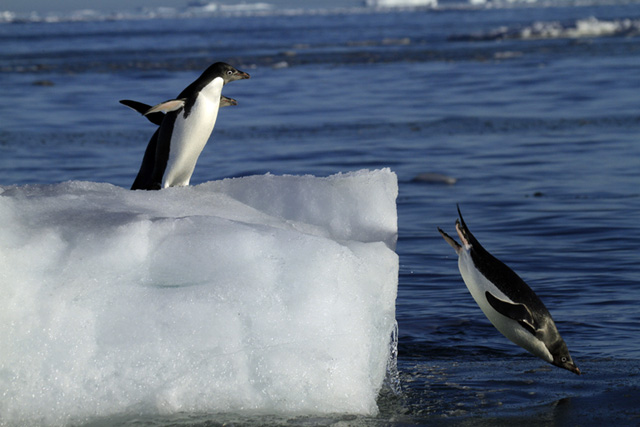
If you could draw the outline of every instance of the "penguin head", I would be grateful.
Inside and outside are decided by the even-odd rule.
[[[566,369],[578,375],[581,375],[580,369],[576,366],[571,357],[567,347],[564,341],[560,340],[550,351],[553,358],[552,364],[561,368]]]
[[[193,104],[198,93],[207,88],[212,82],[219,88],[220,78],[222,81],[222,85],[237,80],[250,78],[249,74],[238,70],[228,64],[221,62],[217,62],[210,66],[193,82],[178,95],[177,99],[186,99],[185,104],[185,112],[187,112]],[[226,105],[234,105],[233,103]]]
[[[202,75],[207,75],[213,77],[211,78],[221,77],[225,84],[237,80],[250,78],[249,74],[236,69],[232,66],[226,63],[221,62],[217,62],[210,66]]]

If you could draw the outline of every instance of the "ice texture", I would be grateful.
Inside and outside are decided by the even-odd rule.
[[[335,413],[376,414],[376,399],[384,380],[394,322],[399,263],[395,250],[397,234],[397,177],[389,169],[338,174],[328,177],[263,175],[209,182],[197,186],[154,191],[131,191],[105,183],[71,181],[53,185],[0,186],[0,424],[65,424],[118,415],[236,412],[240,413],[309,414]]]

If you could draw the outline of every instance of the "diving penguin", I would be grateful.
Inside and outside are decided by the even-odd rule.
[[[212,65],[204,71],[202,75],[181,92],[177,98],[158,104],[145,112],[145,117],[162,111],[166,113],[158,130],[154,162],[150,178],[140,185],[145,189],[157,189],[175,186],[187,186],[189,182],[199,156],[207,142],[215,124],[220,104],[222,87],[227,83],[237,80],[250,78],[249,74],[238,70],[226,63],[219,62]],[[146,171],[143,175],[147,176]]]
[[[159,129],[157,129],[152,136],[145,151],[140,169],[130,190],[153,190],[153,171],[155,163],[155,159]],[[166,114],[160,111],[144,115],[152,108],[152,106],[139,102],[131,100],[120,100],[119,102],[143,115],[152,123],[160,126]],[[220,108],[229,106],[238,105],[235,99],[226,97],[221,94],[220,101]]]
[[[456,231],[463,245],[458,244],[455,240],[438,227],[438,230],[446,242],[451,245],[459,256],[458,264],[461,275],[473,298],[490,321],[505,337],[531,353],[552,364],[580,375],[580,371],[573,361],[566,345],[559,333],[549,312],[542,302],[526,283],[511,269],[484,249],[468,229],[458,208],[460,219],[456,221]]]

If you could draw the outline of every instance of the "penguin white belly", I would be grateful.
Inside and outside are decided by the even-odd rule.
[[[487,291],[497,298],[506,301],[512,301],[507,296],[485,277],[480,272],[475,266],[468,250],[463,249],[459,255],[459,260],[458,264],[460,272],[466,285],[475,301],[489,320],[503,335],[516,344],[522,347],[533,354],[549,362],[554,359],[542,341],[537,338],[526,330],[517,322],[503,315],[494,309],[489,303],[485,295]]]
[[[196,163],[214,128],[219,108],[220,98],[223,82],[222,78],[216,78],[205,88],[199,93],[189,115],[184,119],[184,112],[180,112],[175,122],[171,138],[169,157],[162,184],[163,188],[175,186],[188,186],[193,173]]]

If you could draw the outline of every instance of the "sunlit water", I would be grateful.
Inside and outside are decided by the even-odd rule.
[[[237,99],[239,105],[221,110],[212,138],[200,158],[191,183],[263,173],[328,175],[341,171],[390,167],[400,178],[398,252],[401,264],[398,302],[400,395],[382,394],[379,417],[239,417],[233,414],[187,414],[170,418],[100,420],[106,424],[131,423],[188,424],[225,422],[331,424],[430,423],[593,423],[601,420],[631,425],[640,418],[639,258],[637,249],[640,238],[640,105],[637,98],[640,85],[640,5],[420,10],[382,13],[357,10],[317,14],[280,14],[50,23],[20,22],[0,25],[0,183],[4,185],[89,180],[130,187],[154,126],[116,101],[125,97],[152,104],[174,97],[211,63],[222,59],[251,74],[252,78],[225,86],[224,94]],[[453,233],[457,204],[482,245],[520,274],[546,303],[584,376],[579,377],[545,364],[506,340],[488,323],[466,289],[458,273],[455,254],[436,231],[438,226]],[[437,173],[456,178],[456,184],[414,181],[421,173]]]

